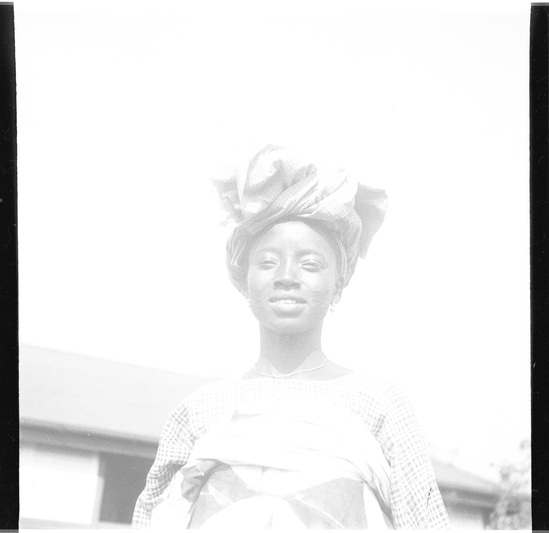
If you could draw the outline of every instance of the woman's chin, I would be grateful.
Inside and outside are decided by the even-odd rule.
[[[266,322],[260,322],[260,325],[275,333],[289,335],[294,335],[305,334],[313,330],[317,330],[318,328],[322,328],[322,321],[313,323],[297,319],[287,318],[282,319],[272,320]]]

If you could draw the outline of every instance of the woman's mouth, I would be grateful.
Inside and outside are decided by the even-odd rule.
[[[300,311],[304,306],[306,302],[305,300],[299,297],[279,296],[281,297],[273,297],[269,299],[269,301],[274,309],[285,313]]]

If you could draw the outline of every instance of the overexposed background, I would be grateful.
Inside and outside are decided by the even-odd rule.
[[[385,375],[400,383],[411,397],[433,450],[481,473],[490,473],[490,464],[509,459],[529,432],[528,60],[529,4],[521,2],[428,3],[400,4],[325,3],[43,2],[22,0],[15,3],[18,120],[20,337],[22,343],[199,375],[221,376],[246,371],[257,356],[257,327],[243,299],[229,283],[224,262],[225,230],[210,181],[243,147],[273,142],[297,146],[344,166],[366,183],[387,187],[391,200],[385,223],[325,329],[325,351],[339,363],[357,370]]]

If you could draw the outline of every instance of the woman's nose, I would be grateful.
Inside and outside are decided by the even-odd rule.
[[[275,288],[292,288],[300,286],[299,276],[297,270],[295,266],[291,261],[288,261],[283,263],[277,271],[277,275],[274,282]]]

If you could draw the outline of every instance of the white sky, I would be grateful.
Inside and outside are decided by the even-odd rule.
[[[346,167],[367,183],[385,186],[391,197],[386,221],[335,312],[326,321],[325,350],[338,362],[357,370],[390,376],[410,393],[428,440],[443,455],[456,451],[458,459],[479,469],[510,456],[529,431],[528,62],[529,3],[519,2],[378,4],[334,3],[254,3],[192,3],[127,2],[15,2],[18,105],[20,329],[21,343],[195,374],[221,375],[245,370],[256,360],[257,328],[243,300],[228,281],[224,263],[225,232],[209,180],[244,145],[272,142],[302,146]]]

